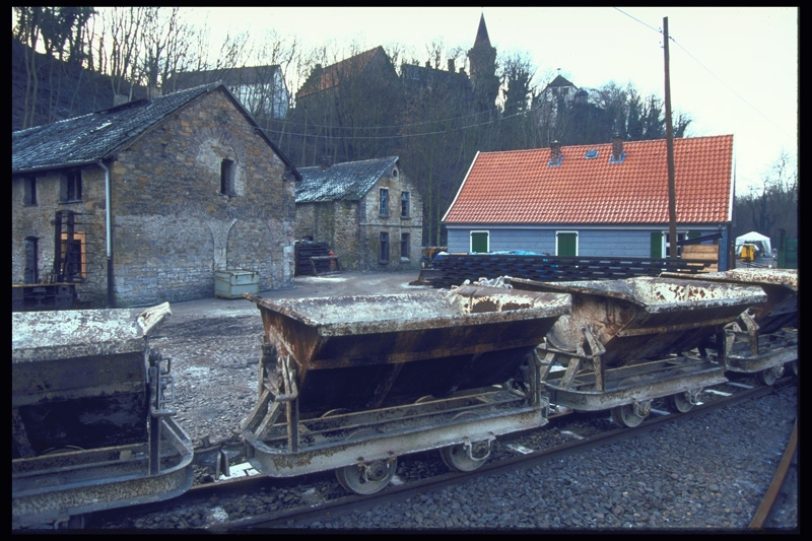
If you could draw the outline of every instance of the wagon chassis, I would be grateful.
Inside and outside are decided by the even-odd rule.
[[[798,329],[790,327],[785,327],[775,332],[766,334],[760,334],[758,324],[748,312],[744,312],[733,322],[726,327],[726,347],[729,352],[726,358],[726,369],[731,372],[746,374],[759,373],[764,383],[771,384],[782,374],[785,364],[798,361]],[[797,369],[797,364],[792,366]]]
[[[614,408],[613,415],[628,418],[618,424],[635,425],[649,413],[652,400],[665,397],[675,397],[680,411],[686,411],[696,404],[701,390],[706,387],[726,382],[723,365],[717,360],[726,358],[724,344],[712,354],[703,348],[687,352],[675,353],[656,359],[635,361],[618,367],[608,368],[604,360],[605,347],[587,329],[582,329],[584,341],[577,351],[568,351],[554,347],[547,340],[537,348],[534,354],[538,359],[540,380],[551,404],[562,406],[578,411],[598,411]]]
[[[299,416],[299,400],[295,374],[295,363],[289,355],[280,355],[277,362],[263,362],[263,385],[257,405],[243,424],[243,436],[249,461],[258,469],[271,477],[287,477],[335,469],[340,482],[342,470],[357,468],[365,476],[376,463],[392,470],[398,456],[440,448],[445,462],[456,469],[474,469],[484,462],[490,451],[490,444],[500,435],[544,426],[547,422],[546,409],[548,405],[539,391],[538,362],[528,353],[527,384],[507,382],[503,385],[468,390],[443,397],[417,397],[413,402],[357,411],[333,410],[305,419]],[[275,357],[274,348],[264,345],[263,358],[268,361]],[[347,487],[357,492],[358,485]]]

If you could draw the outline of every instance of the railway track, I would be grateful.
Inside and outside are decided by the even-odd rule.
[[[373,498],[346,494],[330,473],[315,474],[289,479],[273,479],[262,476],[248,476],[197,485],[185,495],[167,502],[107,511],[86,517],[85,527],[90,529],[135,528],[186,529],[191,528],[216,532],[298,527],[320,519],[403,499],[428,490],[436,490],[465,482],[475,477],[528,467],[595,447],[630,438],[657,427],[769,394],[780,386],[795,384],[795,379],[787,377],[780,380],[772,387],[754,385],[753,378],[743,378],[706,389],[702,396],[702,403],[686,413],[675,414],[667,411],[665,401],[655,401],[652,413],[640,426],[633,428],[617,428],[608,420],[608,412],[570,415],[568,411],[551,411],[550,424],[537,430],[514,434],[499,439],[488,462],[473,472],[448,472],[435,453],[427,452],[405,457],[392,484]]]

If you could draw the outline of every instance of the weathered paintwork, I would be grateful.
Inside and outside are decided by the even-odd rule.
[[[759,326],[759,334],[769,334],[777,331],[784,327],[798,327],[798,271],[793,269],[737,268],[728,271],[690,275],[676,275],[672,273],[664,273],[660,276],[675,277],[719,283],[737,284],[747,286],[760,286],[767,295],[767,300],[763,305],[752,307],[753,318]]]
[[[564,282],[541,282],[517,278],[505,279],[515,287],[528,290],[569,293],[573,296],[571,314],[560,317],[547,335],[547,339],[554,347],[568,351],[577,351],[584,347],[584,333],[587,329],[602,345],[605,351],[601,356],[605,367],[612,367],[690,350],[705,345],[711,337],[736,318],[744,309],[766,302],[766,296],[760,287],[663,278],[640,277],[621,280],[603,280]]]
[[[442,396],[456,390],[479,387],[503,382],[512,377],[527,355],[542,339],[557,317],[569,311],[570,299],[568,294],[542,293],[473,286],[464,286],[451,291],[427,291],[403,294],[272,300],[248,296],[261,309],[266,341],[274,346],[281,356],[290,355],[295,362],[300,404],[303,411],[324,411],[338,407],[358,409],[425,395]]]

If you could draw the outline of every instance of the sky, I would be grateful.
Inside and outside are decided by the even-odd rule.
[[[192,8],[196,19],[207,21],[212,44],[221,44],[227,32],[244,31],[259,37],[272,30],[282,37],[294,37],[305,48],[334,44],[365,50],[380,45],[400,44],[411,50],[421,63],[428,60],[427,46],[439,40],[447,52],[457,46],[467,51],[473,44],[480,18],[483,13],[491,43],[497,50],[497,59],[517,53],[525,54],[537,68],[536,80],[543,83],[559,73],[579,87],[596,88],[612,82],[624,87],[630,82],[643,97],[653,94],[664,99],[663,17],[668,17],[671,95],[674,118],[681,112],[693,119],[686,136],[733,134],[737,190],[739,195],[761,186],[783,153],[793,168],[797,166],[798,138],[798,9],[794,7],[616,7],[318,7],[266,7]]]

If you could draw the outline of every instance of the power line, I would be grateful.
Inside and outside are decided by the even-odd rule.
[[[277,130],[258,128],[262,132],[268,134],[273,133],[273,134],[324,139],[330,139],[341,140],[350,139],[373,140],[396,139],[434,135],[439,135],[493,124],[499,121],[527,115],[528,111],[524,111],[483,122],[461,126],[439,131],[400,134],[387,136],[342,135],[329,135],[300,133]]]
[[[659,34],[662,33],[660,29],[653,27],[636,17],[626,12],[619,8],[615,7],[612,9],[614,9],[627,16],[631,18],[639,23],[644,26]]]
[[[292,124],[307,127],[307,126],[323,128],[338,129],[401,129],[409,127],[435,123],[445,122],[481,116],[490,112],[488,111],[478,111],[480,112],[471,113],[454,117],[443,118],[423,121],[405,124],[376,126],[333,126],[283,119],[277,120],[284,124]]]
[[[708,67],[672,36],[674,35],[669,35],[669,41],[672,42],[685,52],[689,57],[718,81],[729,91],[741,101],[760,115],[780,131],[784,133],[785,128],[777,124],[774,119],[764,113],[757,107],[751,103],[737,92],[733,87],[726,82],[712,70]],[[626,12],[619,8],[615,7],[614,9],[627,16],[649,29],[662,35],[662,31],[651,26],[640,19]]]

